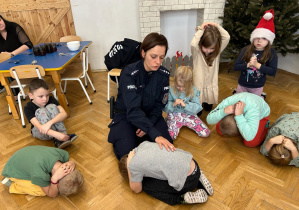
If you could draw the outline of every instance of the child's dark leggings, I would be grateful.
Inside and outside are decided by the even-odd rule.
[[[180,191],[175,190],[174,188],[169,185],[167,180],[161,180],[148,177],[144,177],[142,183],[142,190],[148,194],[170,205],[172,205],[181,204],[183,200],[182,196],[187,192],[192,191],[198,186],[200,174],[200,169],[198,166],[197,162],[194,160],[197,169],[196,173],[195,171],[190,175],[187,178],[185,183],[183,187]]]

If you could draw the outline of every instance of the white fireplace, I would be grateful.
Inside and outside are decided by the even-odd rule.
[[[185,48],[183,54],[189,56],[190,50],[190,42],[195,32],[195,27],[207,21],[215,22],[221,24],[222,20],[217,17],[223,16],[225,0],[139,0],[140,24],[141,40],[143,40],[146,35],[152,32],[163,33],[167,38],[169,43],[170,49],[169,53],[167,56],[171,57],[175,55],[174,51],[183,47],[179,46],[176,46],[172,43],[184,43],[184,47],[188,48],[187,52]],[[178,27],[181,27],[183,33],[186,33],[183,37],[181,33],[172,33],[171,28],[167,28],[167,26],[172,27],[170,26],[174,23],[166,24],[164,16],[176,14],[176,18],[180,15],[179,11],[182,11],[182,19],[186,17],[186,11],[190,11],[187,15],[187,19],[191,13],[191,17],[196,19],[194,20],[188,21],[189,26],[182,25],[180,26],[179,20],[173,24],[178,24]],[[166,16],[166,20],[169,20],[170,18]],[[177,38],[181,40],[172,41]],[[161,26],[166,27],[166,28],[161,29]],[[170,11],[174,11],[176,13],[171,13]],[[162,23],[161,22],[161,17],[163,18]]]

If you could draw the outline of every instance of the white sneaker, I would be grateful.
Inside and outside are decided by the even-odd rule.
[[[200,171],[201,175],[200,176],[199,181],[210,196],[213,195],[213,188],[211,184],[204,174],[203,173],[201,169]]]
[[[207,201],[208,197],[207,193],[202,189],[199,189],[195,192],[189,192],[185,193],[184,198],[184,203],[190,204],[199,203],[205,203]]]
[[[9,178],[5,177],[6,178],[2,178],[4,179],[0,182],[3,184],[9,187],[11,187],[9,186],[13,183],[12,182]]]

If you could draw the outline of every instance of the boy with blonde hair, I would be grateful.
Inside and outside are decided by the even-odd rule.
[[[9,193],[26,194],[37,196],[43,196],[56,197],[59,193],[65,196],[76,194],[82,186],[84,179],[81,173],[75,169],[76,165],[74,161],[69,161],[69,156],[67,152],[61,149],[43,146],[28,146],[19,150],[12,155],[6,164],[1,174],[4,176],[2,183],[9,187]]]

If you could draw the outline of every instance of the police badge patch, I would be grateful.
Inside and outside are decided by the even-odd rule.
[[[166,104],[168,100],[168,94],[170,93],[165,93],[162,101],[163,104]]]

